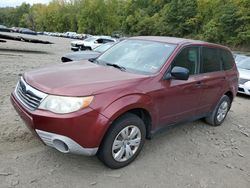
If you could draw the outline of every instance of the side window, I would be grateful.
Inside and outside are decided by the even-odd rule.
[[[232,55],[229,51],[221,49],[220,51],[222,64],[224,69],[225,70],[229,70],[233,67],[234,63],[234,60]]]
[[[202,50],[201,67],[200,73],[203,73],[214,72],[222,70],[222,67],[220,58],[218,52],[219,54],[219,50],[215,48],[211,48],[203,47]]]
[[[105,39],[101,39],[101,38],[97,40],[97,43],[104,43],[103,40]]]
[[[183,49],[175,58],[171,65],[171,69],[172,68],[176,66],[187,68],[189,71],[190,75],[196,74],[197,72],[199,61],[199,48],[197,47],[188,47],[184,49]]]

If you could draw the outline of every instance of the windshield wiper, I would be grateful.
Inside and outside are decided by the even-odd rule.
[[[91,58],[87,60],[91,62],[91,63],[95,63],[99,64],[100,62],[96,59],[98,58]]]
[[[107,63],[106,64],[107,66],[111,66],[118,69],[122,71],[126,71],[126,68],[117,64]]]

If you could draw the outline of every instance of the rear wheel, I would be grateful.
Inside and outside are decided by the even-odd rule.
[[[99,150],[97,155],[102,162],[107,166],[114,169],[123,167],[127,165],[133,161],[137,156],[141,150],[145,141],[146,131],[145,125],[141,119],[137,116],[131,113],[127,113],[114,122],[104,139]]]
[[[210,116],[206,118],[205,117],[206,122],[213,126],[217,126],[221,125],[224,121],[226,117],[231,105],[231,101],[229,97],[225,95],[220,99],[219,103],[216,106],[214,110]]]

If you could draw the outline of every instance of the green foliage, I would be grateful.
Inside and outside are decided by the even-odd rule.
[[[69,1],[63,0],[53,0],[48,5],[38,4],[30,5],[25,3],[15,8],[0,8],[0,23],[9,26],[13,26],[28,27],[35,30],[61,32],[69,31],[84,32],[84,33],[109,35],[114,31],[122,31],[128,35],[156,35],[182,37],[195,38],[218,43],[227,44],[234,47],[241,46],[250,48],[250,0],[73,0]]]
[[[113,30],[114,30],[118,29],[119,25],[119,19],[117,15],[116,8],[118,5],[117,1],[113,0],[108,1],[98,0],[86,0],[81,3],[81,8],[80,13],[78,16],[78,31],[81,32],[96,34],[111,34]]]

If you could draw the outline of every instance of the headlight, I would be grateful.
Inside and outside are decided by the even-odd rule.
[[[94,97],[93,96],[81,97],[70,97],[58,96],[48,95],[42,102],[39,106],[38,108],[41,109],[47,110],[55,113],[62,114],[74,112],[86,107],[88,107]]]

